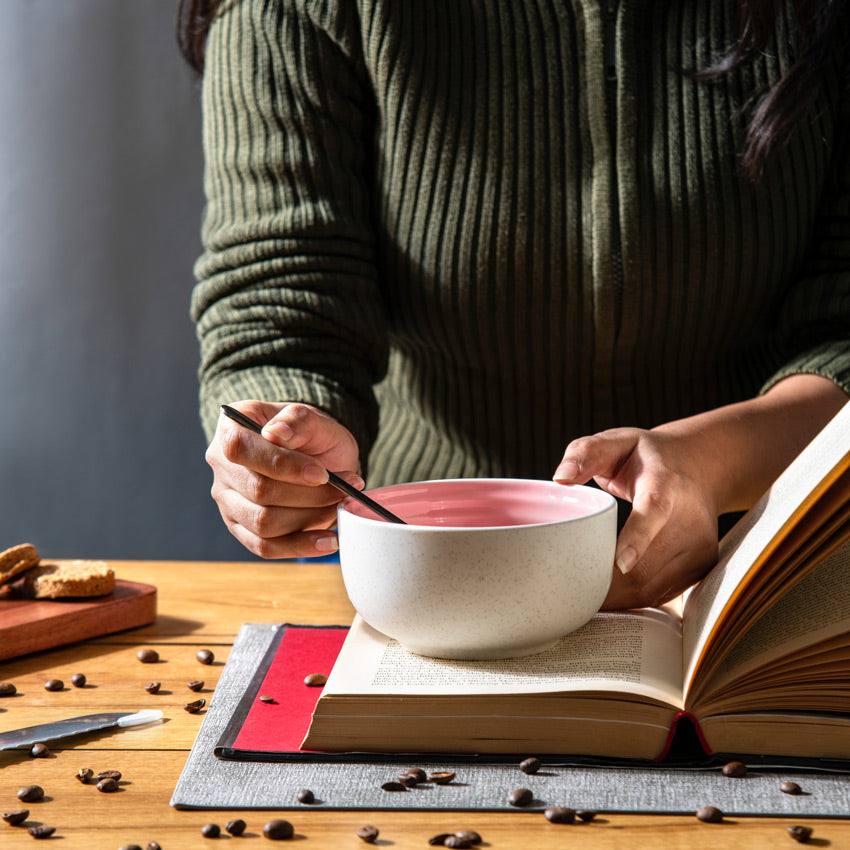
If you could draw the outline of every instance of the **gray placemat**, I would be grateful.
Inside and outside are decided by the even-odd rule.
[[[399,774],[399,763],[269,763],[222,760],[213,755],[213,749],[275,634],[276,625],[248,623],[240,631],[172,797],[170,805],[183,808],[305,809],[294,800],[297,789],[311,788],[318,801],[308,808],[345,809],[420,809],[528,811],[554,804],[612,812],[691,813],[704,804],[715,805],[728,814],[824,817],[850,817],[850,776],[807,772],[799,781],[809,793],[793,797],[779,792],[778,783],[792,772],[755,771],[740,779],[725,778],[716,770],[669,769],[661,767],[635,768],[547,766],[536,776],[523,776],[515,766],[416,762],[419,767],[457,771],[457,782],[444,786],[423,786],[403,793],[384,792],[379,785]],[[519,810],[505,802],[509,791],[518,786],[528,787],[536,794],[532,806]]]

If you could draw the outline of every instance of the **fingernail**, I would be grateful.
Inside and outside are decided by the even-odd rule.
[[[312,463],[304,467],[302,471],[302,478],[308,483],[316,485],[326,483],[328,479],[327,471],[320,466]]]
[[[579,467],[577,463],[573,461],[564,461],[558,467],[553,477],[553,480],[571,480],[577,476],[579,472]]]
[[[263,427],[263,435],[267,437],[270,434],[278,437],[283,440],[290,440],[294,435],[293,430],[286,424],[277,420],[276,422],[268,423]]]
[[[337,536],[327,536],[316,539],[315,548],[320,551],[333,551],[338,549],[338,540]]]
[[[359,490],[364,489],[365,487],[365,482],[363,478],[358,475],[353,475],[349,482],[352,486]]]
[[[637,559],[637,552],[632,546],[626,546],[618,555],[616,559],[616,563],[622,574],[627,575],[634,566]]]

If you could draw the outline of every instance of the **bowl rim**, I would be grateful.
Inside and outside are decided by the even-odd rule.
[[[529,482],[535,484],[552,484],[563,488],[590,490],[604,497],[608,503],[599,508],[581,516],[560,519],[548,522],[493,526],[442,526],[420,525],[410,523],[400,524],[377,518],[360,516],[346,509],[346,504],[357,502],[352,496],[346,496],[337,506],[337,519],[344,513],[350,520],[394,530],[389,533],[404,533],[408,531],[437,532],[488,532],[547,527],[584,521],[597,517],[617,508],[616,498],[600,488],[583,485],[568,485],[545,479],[475,477],[466,478],[432,479],[387,485],[375,489],[374,493],[397,487],[439,483],[484,481],[493,482]],[[367,487],[362,492],[370,493]]]

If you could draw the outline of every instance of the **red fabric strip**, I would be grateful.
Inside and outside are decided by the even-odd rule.
[[[235,749],[274,753],[297,752],[308,729],[315,706],[323,688],[309,687],[304,684],[304,677],[313,673],[329,675],[347,633],[348,628],[309,628],[287,627],[261,686],[233,745]],[[261,695],[272,696],[275,702],[266,703],[257,699]]]

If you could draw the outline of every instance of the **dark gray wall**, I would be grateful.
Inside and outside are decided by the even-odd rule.
[[[174,0],[4,0],[0,42],[0,481],[0,548],[29,539],[49,555],[158,558],[250,558],[247,552],[228,536],[208,495],[210,480],[196,405],[197,349],[188,309],[202,203],[198,89],[174,47]]]

